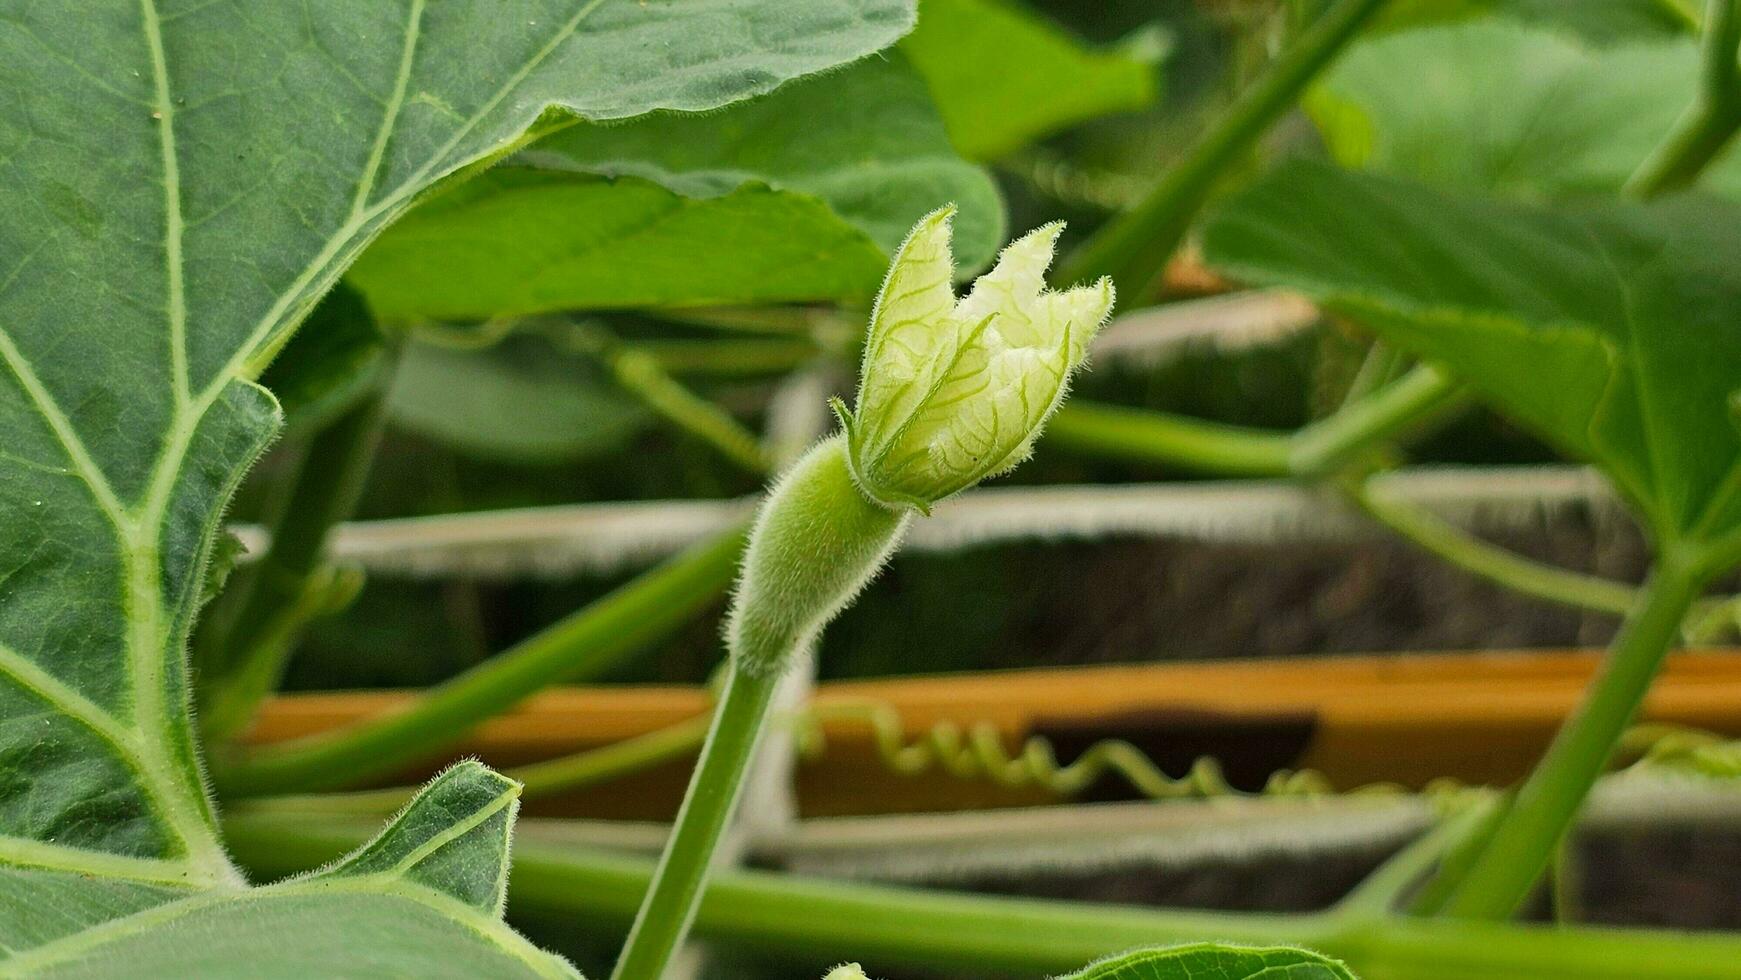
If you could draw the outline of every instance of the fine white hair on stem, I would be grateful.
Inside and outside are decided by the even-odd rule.
[[[915,523],[903,547],[915,551],[950,551],[1005,542],[1151,537],[1250,544],[1359,541],[1385,533],[1332,494],[1287,481],[1249,481],[980,489],[939,505],[932,518]],[[379,575],[430,578],[457,576],[507,580],[617,574],[665,557],[748,516],[755,500],[606,503],[348,523],[334,533],[333,557]],[[1570,465],[1492,468],[1418,467],[1376,477],[1374,486],[1467,530],[1495,532],[1530,527],[1544,518],[1576,510],[1600,521],[1626,520],[1613,491],[1592,471]],[[236,528],[252,555],[265,547],[265,533],[257,527]]]

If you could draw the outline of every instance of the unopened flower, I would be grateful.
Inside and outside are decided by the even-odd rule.
[[[1044,283],[1062,223],[1047,224],[1005,247],[997,263],[959,301],[954,294],[950,231],[951,206],[922,218],[897,252],[876,304],[867,339],[856,411],[834,405],[846,428],[852,472],[863,492],[886,505],[909,505],[924,511],[933,503],[1011,468],[1026,458],[1045,421],[1064,399],[1071,374],[1082,363],[1089,341],[1109,316],[1115,297],[1110,279],[1056,293]]]

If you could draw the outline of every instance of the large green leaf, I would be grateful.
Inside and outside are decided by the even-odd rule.
[[[1355,980],[1354,975],[1342,963],[1305,950],[1288,947],[1247,947],[1210,943],[1205,943],[1125,953],[1096,963],[1060,980]]]
[[[970,159],[993,160],[1066,126],[1111,113],[1139,109],[1153,100],[1157,88],[1159,45],[1102,51],[1086,48],[1077,39],[1011,0],[921,0],[919,26],[899,47],[923,74],[957,148]]]
[[[1447,186],[1492,189],[1540,198],[1616,191],[1653,150],[1695,98],[1700,57],[1692,38],[1598,48],[1545,28],[1494,20],[1416,30],[1372,39],[1351,49],[1312,91],[1305,104],[1337,160],[1347,166],[1373,169]],[[1707,173],[1705,186],[1741,197],[1741,155],[1731,154]]]
[[[195,757],[184,651],[218,517],[234,485],[279,424],[274,398],[249,380],[367,241],[436,181],[504,152],[551,108],[591,119],[627,118],[658,109],[702,110],[767,91],[787,79],[849,61],[891,43],[911,25],[912,9],[900,0],[821,0],[797,5],[747,0],[546,0],[516,4],[513,17],[484,0],[307,0],[294,4],[237,4],[192,0],[94,0],[77,4],[8,3],[0,25],[0,360],[0,738],[0,870],[9,893],[0,906],[0,932],[41,939],[199,889],[239,894],[240,879],[223,852]]]
[[[30,886],[3,934],[11,956],[0,963],[0,975],[43,977],[219,977],[289,978],[342,976],[577,977],[567,964],[534,948],[500,921],[507,880],[509,839],[519,790],[516,784],[474,762],[458,765],[435,779],[375,840],[319,872],[243,892],[161,888],[142,896],[128,883],[106,882],[103,888]],[[57,872],[17,869],[0,883],[1,895],[21,881],[56,876]]]
[[[612,126],[578,126],[541,141],[498,170],[419,209],[376,242],[350,273],[380,316],[391,318],[426,316],[454,319],[572,309],[742,304],[864,298],[875,292],[891,253],[914,220],[943,203],[959,202],[971,262],[987,262],[1003,236],[1001,201],[987,174],[956,157],[921,81],[897,55],[867,59],[842,71],[794,83],[759,99],[708,115],[660,115]]]
[[[1741,535],[1741,434],[1731,418],[1731,401],[1741,384],[1741,207],[1712,199],[1559,211],[1437,192],[1399,181],[1339,171],[1320,164],[1296,163],[1270,175],[1228,204],[1207,229],[1204,246],[1210,262],[1245,280],[1289,285],[1355,317],[1406,347],[1449,364],[1486,392],[1494,402],[1569,451],[1601,466],[1642,511],[1661,543]]]

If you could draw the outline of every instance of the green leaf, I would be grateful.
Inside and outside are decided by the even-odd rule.
[[[1245,947],[1221,944],[1205,943],[1166,948],[1136,951],[1115,956],[1091,965],[1060,980],[1355,980],[1354,974],[1343,964],[1309,951],[1287,947]]]
[[[1158,51],[1090,50],[1057,26],[1007,0],[922,0],[918,28],[899,45],[926,80],[956,147],[971,160],[994,160],[1067,126],[1103,115],[1142,108],[1156,98]]]
[[[1700,61],[1695,41],[1688,39],[1597,48],[1550,30],[1499,20],[1425,29],[1372,39],[1352,49],[1310,93],[1305,104],[1336,160],[1348,167],[1371,169],[1442,185],[1544,198],[1616,192],[1655,148],[1695,98]],[[1729,154],[1706,173],[1703,186],[1741,198],[1741,155]]]
[[[987,262],[1003,235],[1001,200],[986,173],[956,157],[921,81],[897,55],[864,60],[842,71],[806,80],[708,116],[659,115],[612,126],[578,126],[546,139],[490,174],[422,207],[372,245],[350,274],[382,317],[478,318],[568,309],[750,304],[866,298],[875,291],[890,254],[915,219],[948,200],[960,203],[969,263]]]
[[[500,921],[507,880],[509,839],[519,791],[518,784],[472,761],[438,775],[376,839],[324,869],[268,887],[203,891],[158,888],[142,893],[136,885],[110,881],[51,893],[69,904],[27,911],[37,932],[24,936],[15,928],[4,936],[13,957],[0,963],[0,973],[41,977],[112,977],[123,962],[128,977],[234,976],[244,969],[249,977],[380,976],[576,977],[569,965],[532,947]],[[97,912],[77,930],[55,928],[68,909]],[[19,870],[8,875],[44,874]]]
[[[75,5],[24,5],[0,23],[0,276],[0,528],[0,876],[0,933],[34,941],[71,932],[198,889],[221,916],[242,882],[223,851],[196,759],[184,654],[219,516],[237,480],[279,426],[278,403],[251,380],[364,244],[438,181],[509,151],[540,118],[623,119],[659,109],[700,111],[767,91],[787,79],[855,59],[890,43],[910,26],[913,11],[898,0],[835,0],[797,5],[720,0],[667,3],[549,0],[517,4],[513,18],[482,0],[228,4],[189,0],[96,0]],[[322,923],[333,956],[385,935],[324,911],[307,885],[272,892],[252,922],[283,927],[253,937],[288,935],[292,922]],[[482,931],[430,926],[456,961],[490,955]],[[140,954],[197,957],[209,946],[185,934]],[[428,925],[449,919],[446,898],[415,913]],[[371,907],[408,905],[400,896],[374,895]]]
[[[1204,238],[1208,260],[1241,279],[1295,287],[1425,357],[1442,360],[1482,389],[1492,401],[1574,455],[1598,464],[1642,511],[1660,544],[1741,534],[1741,433],[1730,423],[1728,405],[1741,379],[1741,207],[1710,199],[1557,211],[1437,192],[1391,179],[1345,173],[1320,164],[1295,163],[1272,174],[1232,201],[1212,222]]]
[[[1704,0],[1490,0],[1497,10],[1578,36],[1595,43],[1623,43],[1628,41],[1689,35],[1695,33],[1703,14]]]
[[[622,392],[592,358],[557,351],[544,337],[515,336],[484,350],[454,349],[417,341],[406,347],[389,398],[389,415],[396,426],[425,436],[473,456],[522,463],[551,463],[597,455],[617,449],[648,426],[652,416],[638,401]]]
[[[1613,44],[1687,37],[1695,33],[1702,18],[1703,0],[1392,0],[1371,30],[1376,33],[1447,22],[1464,21],[1488,15],[1512,18],[1593,44]]]
[[[287,433],[308,432],[323,428],[383,382],[386,342],[359,293],[341,283],[325,296],[259,379],[279,399]]]

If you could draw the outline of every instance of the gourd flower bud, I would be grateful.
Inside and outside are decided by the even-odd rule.
[[[1070,376],[1083,361],[1088,343],[1110,314],[1115,297],[1110,279],[1060,292],[1047,289],[1045,279],[1062,223],[1046,224],[1007,246],[994,266],[958,301],[951,286],[954,270],[950,247],[952,206],[922,218],[898,251],[876,302],[866,343],[856,412],[834,403],[848,436],[849,456],[856,482],[867,495],[887,505],[907,505],[927,512],[932,504],[1010,469],[1027,457],[1045,421],[1065,398]]]
[[[834,403],[847,432],[830,436],[797,460],[771,489],[752,530],[726,628],[728,646],[739,669],[762,677],[783,670],[864,587],[892,553],[916,511],[1014,466],[1027,456],[1041,427],[1065,396],[1069,376],[1082,362],[1087,343],[1109,314],[1114,297],[1110,281],[1057,293],[1046,289],[1044,278],[1061,225],[1044,226],[1006,247],[995,267],[958,302],[951,288],[950,207],[923,218],[897,253],[873,313],[856,414]]]

